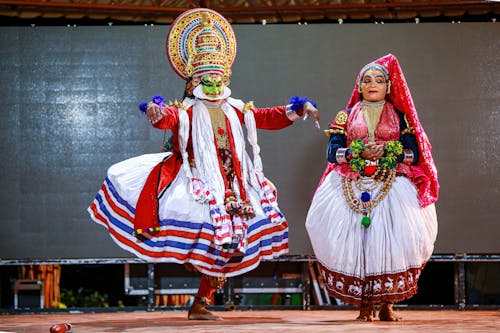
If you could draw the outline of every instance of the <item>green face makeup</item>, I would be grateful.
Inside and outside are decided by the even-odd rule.
[[[210,76],[206,76],[201,79],[201,81],[202,89],[203,93],[209,97],[218,97],[222,95],[223,88],[224,86],[222,82],[222,78],[220,76],[214,77]]]

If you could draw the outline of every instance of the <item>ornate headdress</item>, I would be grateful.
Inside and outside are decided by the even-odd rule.
[[[365,66],[358,75],[354,89],[346,108],[352,108],[360,99],[359,87],[360,77],[371,64],[378,66],[382,66],[388,74],[391,85],[390,93],[388,92],[385,99],[392,103],[396,109],[404,113],[409,125],[414,129],[421,155],[418,165],[421,167],[427,177],[426,181],[423,176],[414,180],[417,186],[421,203],[425,206],[435,202],[438,198],[439,186],[435,164],[431,152],[432,148],[428,138],[419,120],[413,100],[404,75],[397,58],[393,54],[389,54],[380,58]]]
[[[212,10],[204,8],[198,8],[184,12],[172,23],[167,37],[166,48],[168,58],[171,65],[174,70],[181,78],[186,79],[190,77],[199,77],[209,74],[216,74],[228,78],[231,74],[231,66],[235,60],[237,46],[234,32],[228,21],[218,13]]]

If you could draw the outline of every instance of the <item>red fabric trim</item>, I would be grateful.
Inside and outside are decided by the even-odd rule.
[[[275,130],[284,128],[293,124],[293,122],[287,117],[286,112],[286,106],[274,106],[276,107],[262,108],[256,108],[252,109],[254,116],[256,124],[256,128],[260,129]]]
[[[210,299],[217,289],[217,288],[212,286],[210,282],[210,278],[205,274],[202,274],[199,287],[197,294],[198,296],[203,297]]]
[[[159,163],[153,168],[148,177],[141,192],[137,203],[135,215],[133,222],[134,224],[134,231],[139,231],[144,232],[151,228],[159,228],[158,203],[158,196],[175,178],[180,168],[182,162],[177,155],[173,155],[168,159]]]
[[[226,274],[242,270],[253,265],[254,265],[261,260],[263,256],[269,256],[282,251],[288,249],[288,242],[277,247],[272,247],[271,249],[264,251],[262,251],[252,259],[243,263],[238,264],[237,266],[231,267],[225,267],[221,270],[211,270],[210,268],[204,267],[206,269],[213,272],[218,273],[224,273]]]
[[[108,204],[112,209],[113,211],[114,212],[123,218],[131,222],[133,222],[134,217],[130,215],[127,211],[122,209],[118,206],[115,203],[109,194],[109,193],[104,183],[103,183],[102,187],[101,185],[102,192]]]
[[[219,147],[218,147],[216,138],[215,136],[213,137],[216,153],[217,157],[220,171],[224,184],[224,188],[227,189],[229,184],[228,183],[227,177],[226,177],[223,166],[222,159],[219,153]],[[226,121],[227,123],[227,118]]]
[[[154,235],[157,237],[178,237],[184,239],[190,239],[194,240],[199,239],[204,239],[212,242],[213,236],[214,235],[202,232],[198,234],[191,232],[185,231],[181,231],[174,229],[163,229]]]
[[[138,252],[143,253],[147,252],[148,256],[155,258],[163,257],[165,253],[159,252],[153,252],[145,251],[139,246],[135,243],[125,237],[121,235],[112,228],[110,228],[109,224],[107,219],[98,212],[96,203],[92,203],[90,207],[95,217],[104,224],[110,233],[116,240],[124,245],[133,249]]]
[[[339,129],[343,129],[345,130],[347,126],[347,118],[349,117],[349,113],[345,110],[341,110],[339,111],[338,111],[335,117],[329,125],[329,129],[335,129],[335,128]],[[344,121],[341,123],[338,122],[339,118],[341,114],[345,114],[345,121]]]
[[[226,116],[226,128],[228,129],[227,133],[231,151],[232,153],[232,157],[233,169],[237,178],[238,183],[240,191],[240,198],[243,202],[247,200],[246,190],[243,185],[242,176],[241,163],[240,161],[234,152],[236,151],[235,147],[234,138],[232,134],[232,129],[231,129],[229,120]]]
[[[425,198],[426,193],[433,193],[432,185],[433,186],[431,179],[429,177],[420,166],[410,166],[412,173],[410,178],[417,188],[419,196],[419,198]],[[425,207],[425,201],[421,200],[423,204]],[[433,202],[431,200],[427,202]]]
[[[269,256],[283,251],[288,249],[288,243],[283,243],[278,246],[274,246],[267,250],[259,252],[255,257],[248,261],[231,267],[226,267],[222,269],[210,269],[210,266],[215,266],[215,260],[202,255],[195,253],[182,254],[177,252],[165,251],[156,252],[152,251],[148,251],[141,247],[140,242],[134,242],[118,233],[117,231],[110,227],[106,217],[99,213],[96,202],[93,202],[90,207],[96,219],[102,222],[116,241],[138,252],[151,258],[171,258],[176,259],[182,262],[186,262],[199,261],[205,263],[204,268],[216,273],[228,273],[238,271],[256,264],[260,260],[265,256]],[[227,258],[233,257],[234,253],[222,252],[218,255]],[[271,231],[266,231],[255,236],[259,238]],[[207,239],[207,234],[203,233],[204,237],[199,237]],[[272,230],[276,230],[276,228],[272,228]]]
[[[178,124],[179,119],[178,112],[178,108],[175,106],[166,106],[161,108],[164,115],[157,123],[151,124],[156,128],[167,130],[176,128]]]
[[[274,233],[278,231],[281,231],[286,229],[287,227],[288,229],[288,225],[286,222],[282,222],[284,223],[278,224],[272,228],[266,229],[256,234],[254,234],[250,237],[248,239],[248,244],[250,244],[258,239],[259,239],[266,235]]]
[[[393,303],[398,302],[411,297],[417,293],[419,276],[426,263],[419,267],[415,268],[409,268],[404,271],[395,273],[389,273],[367,276],[363,279],[348,275],[344,273],[330,270],[320,263],[320,272],[324,279],[326,288],[330,295],[346,303],[358,305],[369,303],[389,302]]]

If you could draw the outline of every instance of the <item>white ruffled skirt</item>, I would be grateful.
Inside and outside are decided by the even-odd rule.
[[[306,227],[317,259],[330,294],[344,302],[356,304],[382,302],[396,302],[410,297],[417,292],[417,282],[422,269],[432,253],[437,233],[437,218],[434,204],[423,208],[419,204],[416,187],[405,177],[397,177],[387,195],[370,213],[371,225],[367,228],[361,225],[362,215],[350,209],[345,199],[341,183],[341,176],[335,172],[329,172],[315,194],[307,216]],[[355,196],[360,197],[360,191],[354,187]]]
[[[286,222],[274,223],[266,216],[257,193],[253,188],[247,189],[247,194],[255,211],[255,217],[248,221],[247,238],[248,244],[244,253],[239,251],[236,240],[227,250],[213,243],[214,231],[209,212],[209,204],[196,201],[188,191],[187,178],[181,167],[178,174],[159,199],[160,232],[154,236],[146,233],[134,236],[134,218],[137,201],[148,176],[152,169],[171,153],[161,153],[143,155],[125,160],[110,167],[105,181],[88,211],[93,220],[107,228],[113,240],[122,248],[146,260],[156,262],[190,263],[203,273],[212,276],[235,276],[254,269],[262,259],[270,259],[288,252],[288,226]],[[195,168],[192,176],[197,177]]]

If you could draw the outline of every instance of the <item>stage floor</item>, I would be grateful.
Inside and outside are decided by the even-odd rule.
[[[184,333],[203,333],[207,332],[228,333],[254,332],[259,333],[283,333],[306,332],[310,333],[333,332],[339,333],[348,332],[394,332],[403,333],[407,332],[430,333],[441,332],[452,333],[465,332],[469,333],[500,332],[500,311],[452,311],[448,310],[420,311],[405,310],[397,312],[405,319],[401,322],[393,323],[381,322],[377,320],[371,323],[358,322],[353,319],[358,315],[356,311],[336,310],[306,311],[275,310],[271,311],[245,311],[215,312],[225,319],[221,321],[187,321],[185,312],[168,311],[148,312],[125,312],[82,314],[42,314],[20,315],[0,315],[0,332],[31,333],[48,333],[52,324],[68,322],[74,326],[71,332],[86,333],[103,333],[107,332],[122,333],[134,332],[161,333],[171,332]]]

